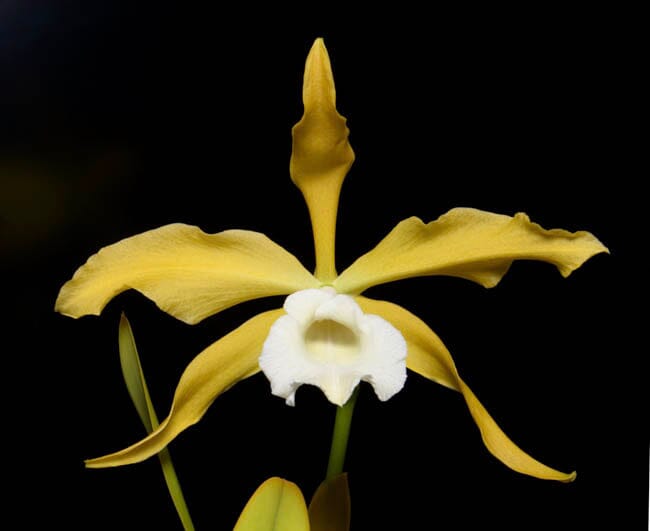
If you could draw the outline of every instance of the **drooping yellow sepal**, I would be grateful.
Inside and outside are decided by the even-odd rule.
[[[346,125],[346,119],[337,112],[335,86],[329,57],[323,41],[320,37],[314,43],[306,61],[303,88],[304,115],[293,128],[293,147],[290,165],[291,178],[301,191],[309,209],[314,237],[316,257],[316,268],[315,275],[321,282],[329,283],[336,277],[334,244],[338,203],[341,186],[346,175],[354,160],[354,153],[348,141],[349,130]]]
[[[402,333],[408,345],[407,367],[423,376],[460,392],[465,400],[471,415],[479,430],[486,448],[503,463],[515,471],[541,479],[571,482],[576,478],[576,472],[566,473],[554,469],[536,460],[521,449],[505,434],[459,375],[450,353],[435,333],[420,319],[400,306],[389,302],[374,300],[357,296],[356,300],[365,312],[376,314],[390,322]]]
[[[262,346],[271,326],[284,312],[283,310],[271,310],[257,315],[204,350],[188,365],[181,377],[175,392],[170,414],[150,435],[129,447],[117,452],[97,458],[86,460],[86,466],[90,468],[102,468],[126,465],[142,461],[158,453],[164,448],[182,431],[199,421],[213,401],[222,393],[240,381],[251,376],[259,371],[258,359]]]

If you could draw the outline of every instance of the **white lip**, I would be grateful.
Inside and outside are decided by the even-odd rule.
[[[400,332],[389,323],[377,315],[364,314],[352,297],[337,293],[331,286],[318,289],[307,289],[292,294],[285,301],[284,308],[287,313],[274,323],[264,344],[259,361],[260,367],[271,383],[272,394],[286,399],[287,404],[294,405],[296,391],[301,384],[317,385],[325,394],[329,401],[340,406],[346,402],[360,381],[366,381],[371,384],[380,400],[386,400],[402,389],[406,379],[406,343]]]

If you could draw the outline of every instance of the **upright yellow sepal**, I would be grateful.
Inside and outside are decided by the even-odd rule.
[[[334,243],[339,195],[343,181],[354,160],[354,153],[348,141],[349,130],[346,125],[346,119],[336,111],[336,93],[330,61],[323,40],[319,38],[314,43],[306,61],[303,86],[304,115],[293,129],[293,147],[290,165],[291,178],[301,191],[309,209],[314,237],[316,257],[315,277],[327,284],[336,278]]]
[[[307,507],[303,495],[296,484],[277,477],[273,477],[267,480],[257,489],[244,508],[235,526],[233,531],[309,531],[310,527]]]

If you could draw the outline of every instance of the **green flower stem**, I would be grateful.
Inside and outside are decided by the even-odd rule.
[[[178,515],[183,526],[184,531],[194,531],[195,529],[184,497],[181,486],[174,467],[169,450],[166,447],[157,454],[160,462],[167,487]],[[152,429],[146,431],[150,432],[158,428],[159,422],[152,403],[143,376],[143,384],[145,391],[145,397]]]
[[[181,487],[172,462],[170,454],[167,448],[163,448],[158,455],[162,468],[166,484],[176,510],[185,531],[194,531],[194,526],[187,507]]]
[[[359,390],[359,386],[357,386],[349,400],[344,405],[337,408],[327,471],[326,476],[326,481],[342,473],[344,465],[349,436],[351,423],[354,409]]]
[[[125,382],[130,396],[142,421],[147,433],[151,433],[160,425],[149,394],[132,330],[128,320],[124,314],[122,314],[119,327],[119,345],[120,361]],[[179,481],[172,462],[169,451],[166,446],[158,455],[166,484],[176,510],[185,531],[194,531],[194,526],[187,507]]]
[[[195,529],[184,497],[181,486],[174,467],[169,450],[166,446],[158,455],[167,487],[178,515],[183,526],[184,531],[194,531]],[[150,426],[145,423],[148,433],[158,428],[159,422],[152,403],[150,397],[143,375],[142,376],[142,383],[144,390],[144,396],[148,410]]]

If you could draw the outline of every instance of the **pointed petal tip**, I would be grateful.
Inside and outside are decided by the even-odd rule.
[[[572,471],[569,475],[568,473],[567,476],[564,480],[561,481],[564,483],[570,483],[574,482],[577,476],[577,475],[576,471]]]
[[[89,459],[85,459],[84,462],[85,468],[92,469],[103,468],[106,466],[103,466],[100,462],[98,465],[99,458],[91,458]]]
[[[317,38],[314,42],[307,57],[305,67],[303,86],[303,100],[306,111],[312,108],[318,108],[323,105],[326,108],[335,108],[335,85],[329,55],[322,38]]]
[[[317,37],[314,41],[314,42],[312,46],[312,50],[313,50],[318,47],[319,48],[321,48],[326,51],[326,49],[323,37]]]
[[[108,454],[100,457],[85,459],[84,462],[85,468],[90,469],[96,469],[111,468],[138,463],[151,456],[131,458],[130,457],[122,458],[123,450],[112,454]],[[151,454],[155,456],[155,453]]]
[[[320,59],[320,61],[327,60],[329,64],[329,55],[323,38],[318,36],[314,41],[310,49],[307,59],[308,62],[315,59]]]
[[[93,309],[86,311],[81,310],[66,302],[63,302],[58,299],[57,300],[54,307],[54,312],[66,317],[74,319],[79,319],[84,316],[87,315],[99,316],[101,312]]]
[[[65,284],[64,286],[59,292],[56,299],[54,306],[54,312],[63,315],[67,317],[77,318],[77,316],[67,308],[67,305],[64,299],[62,292],[65,288]]]

